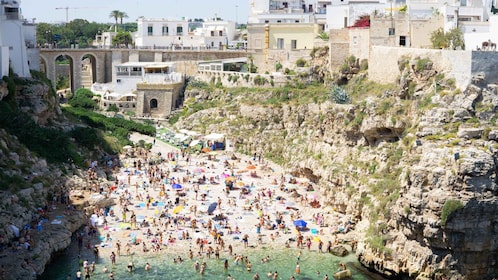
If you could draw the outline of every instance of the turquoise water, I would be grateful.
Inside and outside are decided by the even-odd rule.
[[[262,279],[269,279],[266,274],[277,271],[280,279],[289,279],[292,275],[297,279],[323,279],[326,273],[331,280],[333,273],[337,271],[339,262],[346,263],[353,275],[353,279],[378,279],[380,277],[356,270],[358,264],[353,253],[343,259],[327,253],[309,252],[304,248],[300,257],[300,268],[302,272],[298,275],[294,274],[299,250],[292,248],[284,248],[279,250],[271,249],[254,249],[250,248],[243,252],[237,252],[247,256],[253,266],[251,272],[247,272],[243,264],[235,265],[233,258],[228,258],[229,266],[228,271],[224,271],[224,261],[229,257],[227,252],[221,253],[220,260],[216,260],[213,255],[210,260],[206,257],[202,258],[194,258],[193,261],[187,258],[187,251],[180,256],[185,259],[183,263],[173,263],[173,256],[167,253],[129,256],[118,256],[116,265],[112,267],[108,256],[101,256],[97,263],[95,272],[90,279],[109,279],[107,274],[101,272],[104,266],[113,271],[116,279],[227,279],[228,274],[238,280],[251,279],[257,271]],[[38,279],[69,279],[75,279],[78,266],[78,247],[73,243],[70,248],[54,259],[53,263],[47,266],[46,272]],[[200,275],[193,267],[195,260],[208,263],[204,275]],[[83,249],[80,255],[82,259],[88,259],[91,263],[94,259],[91,250]],[[132,274],[127,271],[129,260],[134,262],[136,269]],[[147,261],[151,264],[152,269],[146,272],[144,268]],[[270,262],[261,263],[261,259],[270,255]]]

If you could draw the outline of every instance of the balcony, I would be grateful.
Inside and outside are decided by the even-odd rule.
[[[15,12],[6,12],[5,15],[6,19],[9,20],[19,20],[19,13]]]

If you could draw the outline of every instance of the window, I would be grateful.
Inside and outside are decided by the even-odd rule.
[[[211,37],[214,37],[214,31],[211,31]]]
[[[121,79],[118,79],[117,78],[116,83],[121,83]]]
[[[291,49],[295,50],[297,47],[297,40],[291,40]]]
[[[223,36],[223,31],[219,31],[219,36]]]
[[[177,30],[175,31],[177,31],[177,35],[183,35],[183,27],[181,26],[177,26]]]
[[[389,34],[389,36],[394,36],[395,34],[395,28],[389,28],[388,32]]]
[[[148,36],[152,36],[153,34],[153,26],[151,25],[150,24],[147,28],[147,30]]]
[[[169,30],[168,26],[163,26],[162,29],[162,35],[164,36],[168,36],[169,34]]]
[[[158,103],[157,99],[151,99],[150,102],[150,108],[153,109],[157,108],[158,107]]]
[[[357,45],[358,43],[358,36],[353,36],[353,45]]]
[[[284,47],[284,39],[282,38],[278,38],[277,41],[277,49],[283,49]]]
[[[343,21],[344,25],[343,27],[346,28],[348,25],[348,17],[344,17],[344,23]]]
[[[406,46],[406,36],[400,36],[399,39],[399,45],[402,46]]]

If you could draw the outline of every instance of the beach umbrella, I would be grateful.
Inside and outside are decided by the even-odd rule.
[[[182,210],[184,206],[183,205],[180,205],[176,206],[173,210],[173,214],[177,214]]]
[[[246,167],[247,169],[252,170],[256,169],[256,166],[252,165],[250,165]]]
[[[235,177],[231,176],[230,177],[226,177],[225,180],[226,181],[234,181],[237,179]]]
[[[301,219],[298,220],[296,220],[293,222],[295,226],[300,227],[306,227],[307,224],[308,223]]]
[[[211,203],[208,207],[208,211],[207,209],[208,214],[212,214],[216,208],[217,206],[217,202],[215,202]]]
[[[176,183],[171,186],[173,188],[171,189],[180,190],[183,188],[182,185]]]

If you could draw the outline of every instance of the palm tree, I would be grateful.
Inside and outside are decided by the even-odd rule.
[[[123,27],[123,18],[128,18],[128,16],[126,12],[119,11],[118,16],[118,17],[120,20],[120,25],[122,29]]]
[[[115,32],[117,32],[118,17],[119,18],[120,18],[120,14],[123,13],[118,10],[115,10],[111,11],[111,12],[109,16],[110,18],[114,18],[115,20]]]

